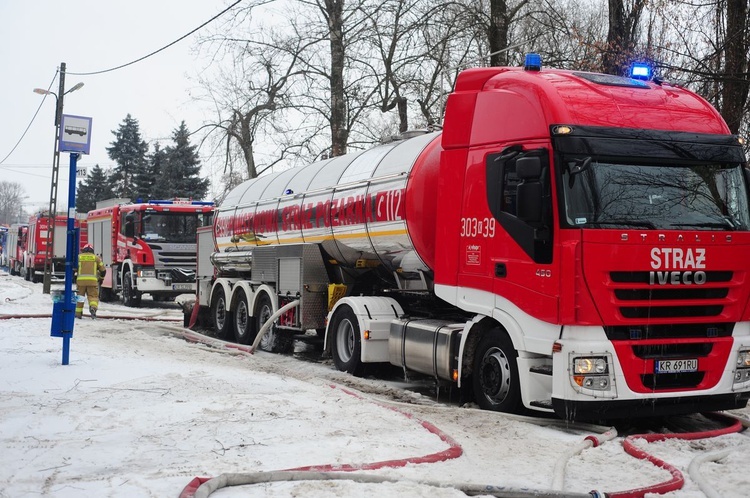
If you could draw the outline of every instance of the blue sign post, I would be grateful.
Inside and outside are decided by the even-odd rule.
[[[73,290],[73,276],[78,258],[78,231],[75,227],[76,209],[76,165],[81,153],[87,154],[90,150],[91,124],[91,118],[62,115],[60,131],[60,152],[70,152],[69,188],[68,195],[67,237],[64,292],[61,300],[53,298],[53,312],[51,330],[51,337],[61,337],[63,341],[62,364],[69,365],[69,359],[70,341],[73,335],[75,316],[76,296]]]

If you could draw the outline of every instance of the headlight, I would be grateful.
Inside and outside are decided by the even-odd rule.
[[[606,358],[602,357],[580,357],[574,359],[574,374],[604,374],[608,372],[608,370]]]
[[[141,277],[149,277],[153,278],[156,275],[155,270],[151,269],[149,270],[139,270],[138,275]]]
[[[743,368],[750,367],[750,350],[740,350],[738,354],[737,361],[737,368]]]

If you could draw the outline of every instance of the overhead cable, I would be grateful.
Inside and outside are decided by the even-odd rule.
[[[24,138],[37,116],[48,94],[44,94],[44,96],[26,128],[23,133],[19,139],[10,151],[0,162],[1,165],[8,159],[18,146]],[[57,77],[59,70],[56,70],[55,74],[47,90],[49,92]]]
[[[114,71],[137,63],[157,54],[166,49],[188,37],[220,17],[237,5],[243,1],[241,0],[237,0],[227,8],[199,26],[179,38],[164,46],[142,57],[127,63],[118,66],[103,70],[88,72],[75,72],[67,71],[67,74],[79,76],[88,76],[101,74]]]

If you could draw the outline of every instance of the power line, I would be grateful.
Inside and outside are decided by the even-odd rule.
[[[35,120],[43,104],[46,99],[48,94],[45,94],[40,103],[37,109],[23,133],[19,139],[7,155],[0,161],[0,165],[4,163],[16,149],[21,142],[24,138],[26,134]],[[57,77],[59,70],[56,70],[55,74],[47,90],[49,92]]]
[[[68,71],[67,74],[71,75],[84,76],[96,75],[114,71],[134,64],[144,60],[166,49],[179,42],[206,26],[230,10],[243,1],[241,0],[237,0],[227,8],[199,26],[186,34],[166,45],[138,59],[115,67],[103,70],[90,72],[72,72]]]

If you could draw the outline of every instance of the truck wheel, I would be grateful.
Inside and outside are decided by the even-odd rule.
[[[214,329],[218,337],[225,340],[230,338],[232,331],[232,313],[228,311],[224,289],[218,286],[212,299],[211,308],[211,317]]]
[[[105,302],[110,302],[114,300],[114,293],[113,293],[111,288],[107,288],[103,287],[100,285],[99,289],[100,301]]]
[[[133,288],[131,279],[130,272],[125,272],[123,279],[123,305],[130,307],[138,307],[140,304],[141,297],[140,293]]]
[[[475,399],[479,406],[484,409],[512,413],[517,413],[521,411],[522,407],[516,357],[516,353],[507,334],[498,329],[492,329],[479,341],[474,358],[472,382]]]
[[[246,345],[251,343],[255,338],[256,335],[253,321],[250,315],[248,301],[246,293],[241,288],[237,292],[237,303],[234,312],[234,336],[237,343]]]
[[[330,328],[332,335],[332,354],[334,363],[338,370],[347,372],[354,375],[360,375],[363,370],[363,365],[361,362],[361,346],[360,329],[357,318],[350,306],[343,305],[337,309],[332,318]]]
[[[275,325],[271,325],[264,335],[259,345],[260,349],[276,353],[285,353],[291,350],[293,342],[292,337],[287,335],[278,329]],[[255,323],[255,336],[259,332],[262,327],[274,313],[270,296],[264,292],[257,301],[254,315]]]

